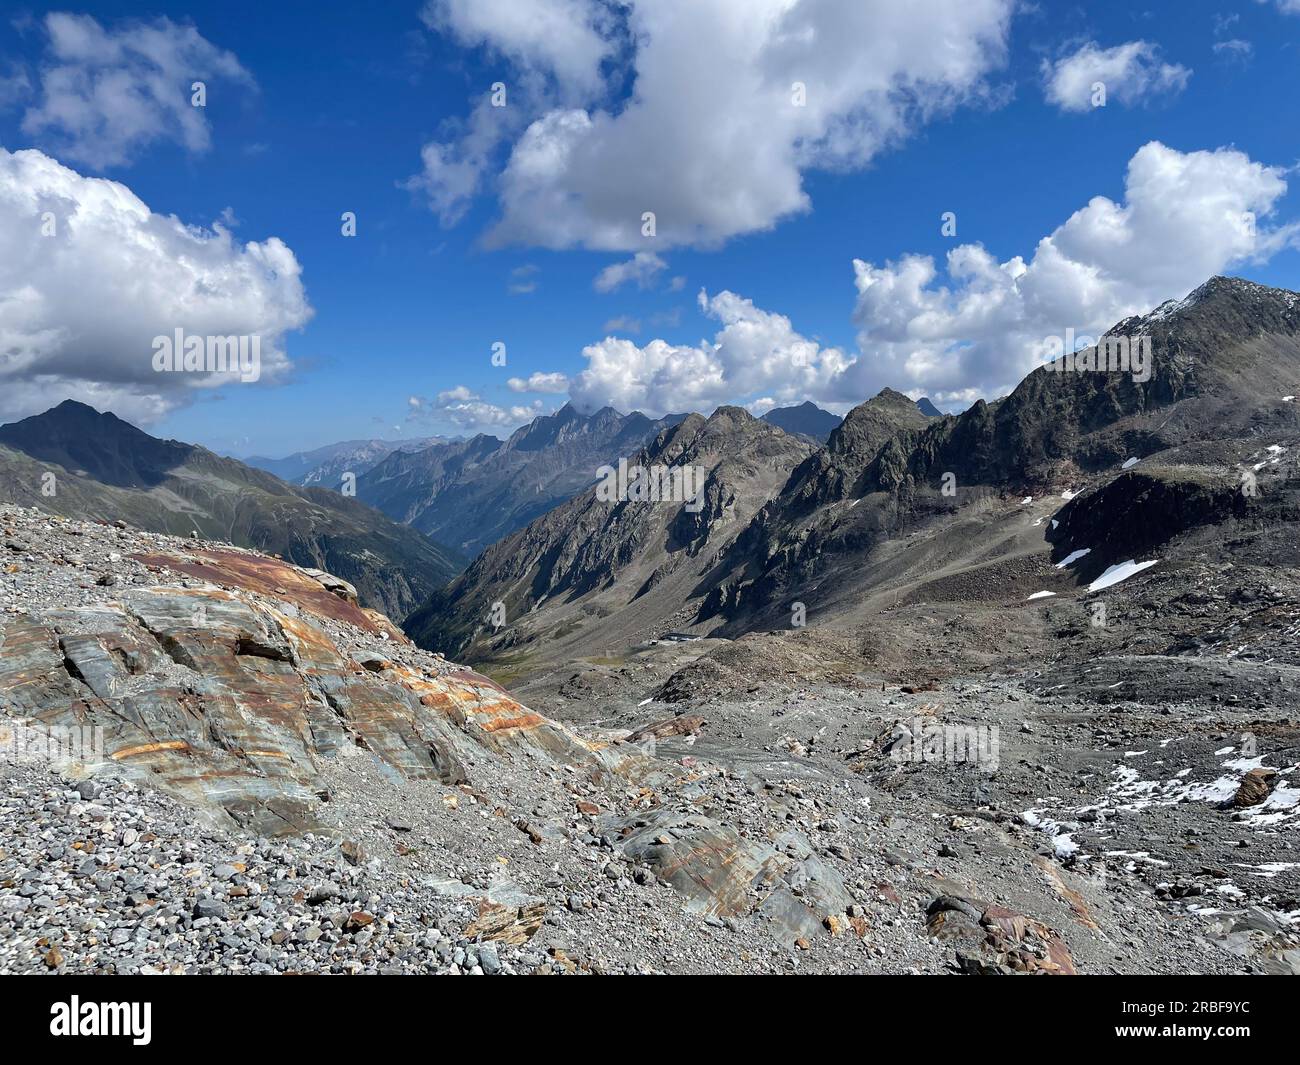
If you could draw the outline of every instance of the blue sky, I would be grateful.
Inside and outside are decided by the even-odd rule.
[[[73,172],[12,168],[9,209],[34,211],[21,183],[46,182],[85,202],[98,178],[122,183],[155,215],[203,228],[225,218],[229,248],[206,247],[212,276],[229,280],[252,268],[242,245],[278,238],[300,268],[299,291],[284,292],[284,270],[194,318],[235,332],[278,331],[281,354],[260,383],[166,387],[119,366],[159,321],[194,327],[163,292],[146,326],[120,320],[111,277],[84,278],[86,246],[53,261],[39,244],[30,268],[43,315],[6,322],[2,309],[28,282],[0,266],[0,353],[10,344],[10,398],[0,411],[7,420],[70,396],[116,408],[158,433],[237,453],[279,454],[343,438],[507,430],[568,398],[658,412],[741,401],[756,411],[809,397],[841,412],[887,383],[953,408],[1009,388],[1035,359],[1035,339],[1058,329],[1102,329],[1129,310],[1181,295],[1216,270],[1300,289],[1299,217],[1300,11],[1286,1],[1116,4],[882,3],[877,26],[849,4],[763,0],[776,28],[743,26],[745,4],[701,0],[698,19],[668,0],[655,17],[603,0],[543,0],[546,25],[450,0],[369,5],[215,4],[88,4],[57,10],[95,20],[94,47],[55,46],[47,9],[16,10],[0,27],[0,143],[8,154],[31,148]],[[523,164],[521,142],[556,114],[600,117],[573,141],[587,162],[539,178]],[[155,93],[189,95],[186,64],[210,63],[207,106],[195,117],[158,106],[124,119],[103,87],[146,77]],[[816,101],[793,121],[776,102],[727,104],[728,86],[774,81],[803,68]],[[683,90],[666,42],[674,32],[703,39],[704,55],[719,54],[717,91]],[[1096,196],[1114,201],[1126,239],[1098,258],[1109,212],[1082,219],[1035,263],[1035,249]],[[487,141],[476,155],[472,115],[498,80],[513,94]],[[598,274],[639,254],[655,257],[645,279],[598,291]],[[165,16],[176,67],[129,42]],[[846,74],[845,39],[858,53],[896,34],[906,43]],[[982,246],[964,281],[947,277],[945,257],[961,244]],[[635,222],[660,196],[669,207],[655,237],[641,241]],[[1099,69],[1109,84],[1104,107],[1069,95]],[[1223,237],[1224,220],[1235,212],[1259,214],[1253,236]],[[421,152],[432,143],[461,168],[429,176]],[[441,218],[429,190],[448,200],[458,172],[475,176]],[[919,285],[903,264],[930,256],[936,273]],[[547,391],[517,391],[532,374],[565,375]],[[1143,203],[1133,203],[1125,172],[1139,155]],[[619,121],[636,92],[655,119]],[[158,252],[186,262],[185,236],[177,230]],[[998,267],[1017,255],[1030,266],[1024,279]],[[356,212],[357,236],[340,234],[342,212]],[[946,211],[956,213],[956,237],[940,232]],[[496,341],[506,344],[507,366],[490,362]],[[125,347],[98,357],[97,336]],[[121,284],[139,275],[124,259]]]

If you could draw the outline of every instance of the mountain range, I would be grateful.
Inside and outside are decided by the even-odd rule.
[[[245,464],[271,473],[285,481],[302,485],[317,485],[336,489],[340,488],[344,474],[349,472],[358,476],[372,468],[385,458],[397,451],[414,451],[451,442],[451,438],[435,436],[395,441],[375,439],[342,441],[306,451],[296,452],[281,459],[253,456],[242,459]]]
[[[653,420],[638,412],[625,415],[607,407],[585,415],[568,403],[552,415],[542,416],[517,430],[505,441],[484,434],[419,450],[393,452],[358,479],[357,497],[390,517],[472,556],[596,482],[599,468],[633,452],[662,429],[682,420],[683,414]]]
[[[607,502],[594,485],[483,552],[462,575],[408,618],[406,630],[421,645],[471,650],[472,657],[484,652],[480,638],[493,644],[491,654],[545,636],[548,654],[561,657],[585,647],[622,646],[647,636],[646,615],[659,627],[690,623],[689,604],[698,585],[728,543],[781,488],[796,467],[817,451],[812,440],[785,432],[737,407],[721,407],[707,418],[695,413],[664,429],[627,461],[629,467],[679,468],[691,465],[707,472],[695,501],[654,505],[631,501]],[[488,620],[493,603],[501,603],[508,624],[499,637],[494,634]]]
[[[1027,558],[1086,551],[1068,575],[1089,581],[1126,553],[1146,551],[1207,522],[1282,513],[1278,499],[1245,504],[1235,485],[1260,438],[1294,430],[1300,386],[1300,296],[1236,279],[1215,277],[1186,298],[1116,324],[1105,337],[1148,337],[1154,357],[1148,375],[1039,366],[1007,396],[949,416],[926,413],[926,405],[887,388],[839,419],[809,403],[753,417],[740,408],[658,418],[604,408],[585,415],[570,404],[517,430],[505,442],[484,434],[461,440],[353,441],[275,461],[288,476],[324,479],[334,463],[361,466],[355,500],[326,488],[300,487],[190,444],[155,439],[114,417],[73,402],[0,429],[0,455],[12,499],[68,515],[126,519],[144,529],[223,539],[333,572],[392,614],[421,645],[479,661],[537,653],[558,660],[590,646],[628,646],[673,629],[722,636],[787,626],[800,610],[817,621],[865,619],[882,602],[979,586],[1016,593]],[[599,471],[623,458],[631,466],[700,469],[703,489],[693,503],[601,499]],[[42,474],[56,473],[56,494],[42,495]],[[1051,515],[1037,511],[1045,498],[1061,499]],[[1039,519],[1026,527],[1020,507]],[[475,559],[463,574],[461,552]]]
[[[1087,584],[1112,566],[1206,525],[1233,520],[1286,521],[1287,496],[1245,497],[1237,481],[1258,459],[1257,452],[1300,429],[1294,397],[1300,390],[1300,295],[1216,276],[1185,299],[1116,324],[1106,337],[1149,336],[1154,354],[1151,375],[1039,367],[1002,400],[977,402],[960,415],[926,416],[915,402],[889,388],[852,410],[819,449],[806,435],[790,435],[735,408],[721,408],[707,419],[694,415],[656,436],[635,458],[642,464],[700,463],[707,471],[704,508],[696,514],[674,503],[601,502],[593,487],[493,547],[407,619],[407,630],[417,642],[478,661],[559,662],[581,650],[631,646],[673,629],[720,637],[801,624],[861,624],[886,603],[970,597],[1023,597],[1040,590],[1045,562],[1085,551],[1057,578]],[[505,624],[491,623],[493,604],[503,604]]]

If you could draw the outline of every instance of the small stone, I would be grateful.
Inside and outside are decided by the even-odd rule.
[[[193,912],[196,918],[208,918],[225,919],[227,912],[225,905],[217,900],[209,898],[203,898],[196,902]]]
[[[493,976],[501,971],[502,966],[496,944],[488,941],[479,945],[478,954],[479,964],[484,974]]]

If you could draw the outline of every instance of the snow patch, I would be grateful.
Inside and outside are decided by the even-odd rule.
[[[1290,869],[1300,867],[1300,863],[1292,862],[1272,862],[1256,865],[1241,863],[1233,863],[1238,867],[1252,871],[1252,875],[1267,879],[1271,879]]]
[[[1088,592],[1095,592],[1115,585],[1156,564],[1160,560],[1152,560],[1140,562],[1131,559],[1125,562],[1113,565],[1109,567],[1089,585]]]

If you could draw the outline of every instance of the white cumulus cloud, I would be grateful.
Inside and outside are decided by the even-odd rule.
[[[192,106],[192,84],[203,80],[211,94],[219,81],[250,89],[255,83],[234,54],[210,43],[191,26],[179,25],[166,18],[126,22],[108,30],[91,16],[52,12],[43,20],[49,43],[39,71],[39,95],[22,119],[23,132],[41,138],[62,157],[100,169],[127,164],[143,149],[157,140],[173,140],[195,154],[210,148],[210,132],[205,108]]]
[[[302,327],[311,315],[294,253],[278,238],[240,243],[219,223],[208,229],[186,225],[173,216],[156,214],[124,185],[106,179],[83,176],[34,149],[12,153],[0,148],[0,418],[22,417],[72,397],[146,423],[194,399],[197,390],[229,382],[229,376],[154,372],[152,340],[181,328],[190,336],[261,336],[262,380],[283,376],[290,365],[283,346],[285,333]]]
[[[523,5],[514,0],[428,0],[420,16],[429,28],[452,36],[467,47],[484,47],[514,62],[526,73],[553,78],[562,89],[580,94],[594,93],[601,88],[600,66],[615,47],[608,35],[614,21],[609,6],[596,0],[531,0]]]
[[[1232,149],[1183,153],[1154,141],[1138,150],[1128,164],[1123,203],[1097,196],[1041,240],[1030,254],[999,261],[980,245],[961,245],[947,254],[945,282],[929,256],[907,255],[881,266],[854,261],[861,359],[846,380],[859,394],[885,385],[947,401],[964,402],[1005,392],[1047,355],[1047,337],[1063,335],[1067,327],[1094,337],[1129,314],[1145,312],[1167,299],[1181,297],[1208,278],[1243,263],[1262,261],[1297,238],[1298,224],[1265,225],[1287,188],[1282,169],[1261,164]]]
[[[604,293],[615,291],[625,283],[634,282],[641,288],[648,288],[657,276],[667,268],[667,262],[653,252],[637,252],[631,259],[614,263],[601,270],[594,281],[594,286],[597,291]]]
[[[796,332],[788,317],[760,309],[749,300],[725,290],[711,297],[700,292],[700,310],[722,324],[712,341],[678,346],[657,338],[642,346],[627,339],[610,336],[582,351],[588,366],[574,378],[569,396],[582,409],[594,409],[608,405],[624,411],[638,409],[653,416],[689,410],[711,411],[714,407],[762,392],[783,401],[824,395],[845,372],[852,360],[837,348],[826,348]]]
[[[498,436],[532,420],[544,412],[544,405],[540,399],[529,405],[513,405],[504,407],[483,399],[480,394],[464,385],[458,385],[440,392],[432,402],[420,397],[409,397],[408,402],[408,418],[433,421],[470,434],[485,433]]]
[[[1104,88],[1106,102],[1113,100],[1129,106],[1159,95],[1175,94],[1185,87],[1192,73],[1189,68],[1161,60],[1158,47],[1150,42],[1139,40],[1103,49],[1095,42],[1087,42],[1074,52],[1053,62],[1045,60],[1042,66],[1045,94],[1048,101],[1065,111],[1080,112],[1093,109],[1094,85],[1100,83]]]
[[[512,392],[521,393],[562,394],[568,390],[570,380],[566,374],[558,372],[539,372],[533,373],[527,378],[512,377],[508,379],[507,386]]]
[[[857,352],[824,347],[796,330],[790,320],[730,292],[699,297],[702,310],[722,324],[712,340],[684,346],[656,339],[643,345],[612,335],[582,351],[588,366],[573,379],[569,395],[583,408],[605,405],[657,414],[687,410],[708,411],[721,403],[748,403],[754,411],[809,399],[837,409],[860,402],[887,386],[953,407],[1006,393],[1051,353],[1049,338],[1074,333],[1096,336],[1130,314],[1148,311],[1167,299],[1181,297],[1212,276],[1244,263],[1262,262],[1300,237],[1300,223],[1270,222],[1287,186],[1282,169],[1261,164],[1232,149],[1183,153],[1153,141],[1137,151],[1128,164],[1123,201],[1096,196],[1024,253],[1001,261],[979,244],[964,244],[950,251],[941,269],[929,255],[907,254],[881,265],[855,260]]]
[[[526,87],[519,107],[531,110],[521,131],[510,130],[509,154],[494,181],[502,213],[488,243],[635,251],[679,245],[717,245],[732,236],[768,229],[811,206],[802,178],[807,169],[858,169],[933,115],[988,94],[987,76],[1002,64],[1014,0],[633,0],[618,4],[584,0],[547,0],[532,17],[519,18],[517,5],[441,0],[432,23],[463,44],[482,44],[514,62]],[[425,148],[425,174],[414,183],[453,190],[451,200],[462,205],[465,187],[480,188],[490,156],[471,129],[464,141]],[[655,214],[655,237],[641,236],[646,211]],[[431,196],[446,221],[446,196]],[[495,128],[505,131],[510,114],[501,114]]]

